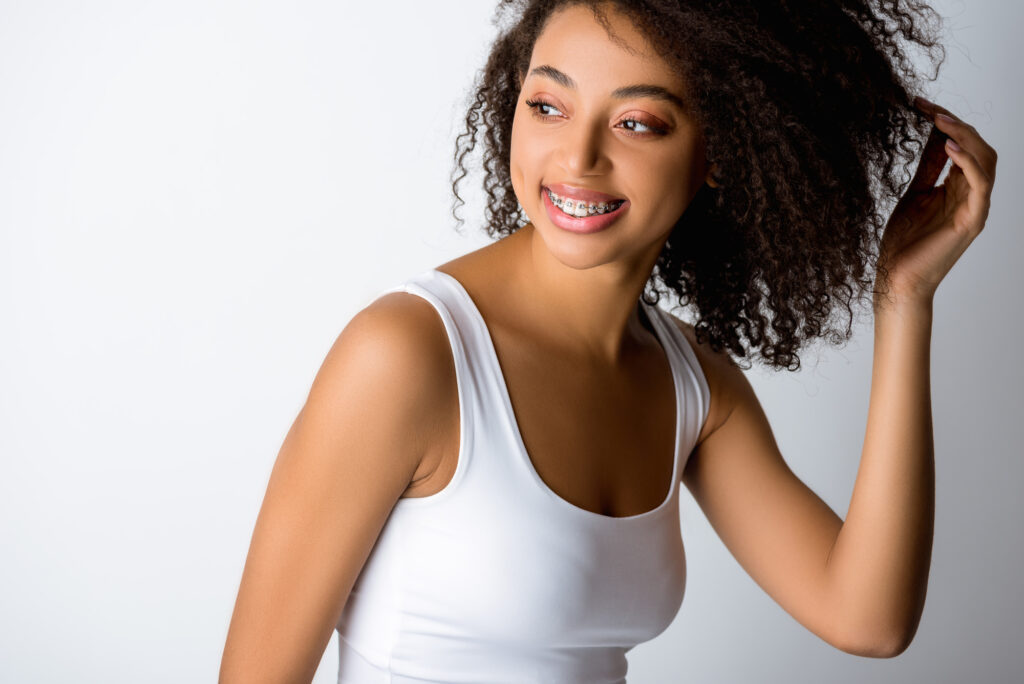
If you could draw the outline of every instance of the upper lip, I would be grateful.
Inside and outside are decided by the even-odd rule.
[[[594,190],[576,187],[559,183],[546,185],[545,187],[554,193],[562,197],[594,203],[617,201],[623,199],[611,195]]]

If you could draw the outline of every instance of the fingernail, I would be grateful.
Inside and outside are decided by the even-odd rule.
[[[952,138],[946,140],[946,145],[951,149],[958,152],[962,149],[960,147]]]
[[[938,113],[936,116],[940,119],[948,123],[956,122],[955,121],[955,119],[947,115],[942,113]]]

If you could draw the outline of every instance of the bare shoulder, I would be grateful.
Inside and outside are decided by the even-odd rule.
[[[375,357],[386,364],[400,363],[420,369],[418,375],[443,375],[453,365],[449,342],[443,322],[433,305],[422,297],[406,292],[391,292],[377,298],[353,316],[339,337],[338,342],[348,342],[359,350],[363,361],[373,361]]]
[[[700,364],[710,390],[710,403],[708,417],[697,442],[698,445],[725,422],[732,410],[738,397],[742,396],[745,387],[749,387],[749,383],[742,371],[732,358],[725,350],[715,351],[707,343],[701,344],[697,342],[695,330],[692,325],[675,316],[670,314],[673,320],[686,337]]]
[[[351,381],[353,376],[364,378],[366,384],[375,386],[374,393],[366,398],[375,402],[380,412],[404,417],[406,437],[414,442],[415,452],[422,456],[434,441],[435,433],[456,392],[454,362],[447,334],[442,320],[433,305],[422,297],[407,292],[392,292],[379,297],[354,315],[334,343],[313,383],[311,398],[322,385],[329,395],[331,386]]]

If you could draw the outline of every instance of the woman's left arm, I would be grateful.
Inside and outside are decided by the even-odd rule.
[[[937,285],[982,229],[988,215],[997,155],[976,130],[939,106],[919,99],[918,107],[934,118],[936,127],[926,144],[918,170],[906,194],[897,205],[883,235],[880,260],[889,271],[888,291],[875,295],[874,355],[867,428],[859,469],[847,515],[829,555],[826,573],[843,613],[856,629],[876,629],[883,623],[904,650],[916,632],[924,607],[933,538],[935,482],[929,375],[932,303]],[[954,164],[942,185],[934,187],[948,156]]]

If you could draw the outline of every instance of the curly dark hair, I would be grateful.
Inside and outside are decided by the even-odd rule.
[[[480,125],[484,125],[483,159],[487,233],[494,238],[507,236],[529,222],[513,190],[510,175],[511,130],[518,99],[536,40],[553,10],[583,4],[610,31],[604,12],[609,7],[622,13],[687,83],[695,117],[703,133],[709,164],[715,163],[717,188],[704,184],[673,227],[643,292],[644,301],[656,305],[662,294],[675,293],[681,307],[694,306],[696,339],[741,360],[752,350],[773,370],[801,368],[798,352],[809,341],[822,337],[836,346],[850,339],[854,314],[851,304],[888,291],[888,275],[877,254],[887,218],[912,177],[912,169],[933,125],[913,104],[914,95],[922,94],[921,79],[900,43],[914,43],[927,49],[937,77],[946,51],[936,38],[943,18],[925,3],[896,0],[501,0],[493,23],[504,23],[469,97],[464,131],[456,138],[452,183],[454,216],[460,227],[458,183],[467,175],[465,158],[476,146]],[[841,303],[848,314],[844,329],[833,326],[833,314]]]

